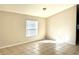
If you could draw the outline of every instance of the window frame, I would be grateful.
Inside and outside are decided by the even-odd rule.
[[[37,20],[26,20],[26,37],[36,37],[38,35],[38,21]],[[33,24],[35,22],[35,24],[34,25],[37,26],[37,27],[35,27],[35,28],[33,27],[32,29],[28,29],[29,26],[29,24],[27,23],[29,21],[29,22],[32,22],[33,21]],[[33,30],[36,30],[34,31],[36,33],[28,34],[28,33],[31,33]],[[29,30],[30,32],[28,32]],[[37,23],[37,24],[36,23]],[[36,25],[35,24],[36,24]]]

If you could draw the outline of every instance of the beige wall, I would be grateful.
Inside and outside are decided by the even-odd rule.
[[[49,38],[56,41],[57,42],[62,42],[60,43],[65,42],[71,44],[75,44],[76,36],[76,7],[74,7],[76,6],[72,7],[59,13],[52,16],[47,19],[47,34]]]
[[[50,39],[55,40],[58,42],[66,42],[71,44],[75,44],[76,36],[76,32],[75,34],[76,30],[76,15],[75,17],[76,13],[76,7],[71,7],[73,8],[70,8],[61,12],[50,17],[46,19],[38,17],[31,16],[22,14],[13,13],[0,11],[0,48],[3,48],[8,46],[15,45],[23,43],[25,43],[29,42],[43,39],[45,36],[46,34]],[[33,19],[38,21],[39,25],[39,32],[37,37],[33,37],[27,38],[25,35],[25,31],[26,33],[25,28],[25,21],[28,20],[30,19],[34,20]]]
[[[21,14],[6,12],[0,11],[0,48],[6,47],[12,45],[21,44],[19,43],[29,42],[37,40],[43,39],[45,35],[45,20],[46,19],[42,18],[31,16]],[[27,38],[25,34],[25,21],[31,19],[32,20],[33,19],[38,21],[39,25],[39,32],[37,37],[33,37]]]

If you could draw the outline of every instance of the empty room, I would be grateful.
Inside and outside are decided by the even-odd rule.
[[[78,19],[79,17],[78,18],[79,12],[79,5],[69,4],[0,4],[0,55],[78,55],[79,53],[79,23]]]

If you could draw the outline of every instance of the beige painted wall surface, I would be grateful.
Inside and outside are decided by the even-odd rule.
[[[21,14],[13,13],[6,12],[0,11],[0,48],[3,47],[10,45],[14,45],[20,43],[29,42],[37,40],[43,39],[45,35],[45,19],[37,17],[29,16]],[[25,21],[30,19],[33,20],[33,19],[38,21],[39,25],[39,32],[37,37],[33,37],[27,38],[25,35]]]
[[[52,16],[47,19],[37,17],[20,14],[7,12],[0,11],[0,48],[5,47],[11,45],[15,45],[19,43],[29,42],[38,40],[43,39],[45,35],[48,35],[49,38],[53,40],[55,40],[59,42],[66,42],[71,44],[75,44],[76,36],[76,32],[75,34],[76,30],[76,15],[75,17],[76,13],[76,7],[71,7],[73,8],[70,8],[59,13]],[[33,37],[27,38],[25,35],[25,21],[30,19],[34,20],[33,19],[38,21],[39,25],[39,32],[37,37]],[[47,25],[46,23],[47,21]],[[47,30],[46,28],[47,26]]]
[[[47,34],[49,38],[56,41],[57,42],[62,42],[60,43],[64,42],[72,44],[75,44],[76,38],[76,7],[74,7],[76,6],[72,7],[59,13],[52,16],[48,18],[47,23]]]

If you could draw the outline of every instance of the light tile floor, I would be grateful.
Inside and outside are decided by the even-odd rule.
[[[54,41],[50,40],[42,40],[44,41],[40,41],[31,43],[26,44],[28,43],[24,44],[23,44],[15,46],[2,49],[0,49],[0,55],[78,55],[79,53],[79,46],[72,45],[63,43],[61,44],[62,43],[56,44]]]

